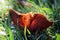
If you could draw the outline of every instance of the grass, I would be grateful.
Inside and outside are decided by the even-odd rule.
[[[26,13],[26,12],[34,12],[36,11],[40,13],[45,13],[45,14],[48,14],[48,16],[50,16],[51,19],[54,19],[52,17],[54,13],[53,12],[54,11],[54,6],[53,6],[53,9],[51,9],[49,7],[48,8],[45,5],[44,6],[42,2],[39,2],[41,5],[38,6],[38,5],[36,5],[34,1],[27,0],[28,2],[31,2],[34,6],[33,7],[24,6],[24,8],[23,8],[20,5],[17,4],[15,2],[13,3],[13,1],[12,0],[9,0],[11,2],[10,5],[14,6],[14,9],[20,12]],[[4,28],[6,29],[6,32],[8,32],[9,35],[10,35],[10,40],[14,40],[14,37],[13,37],[14,35],[12,34],[12,31],[11,28],[9,26],[12,26],[9,24],[10,23],[10,18],[9,18],[10,16],[8,18],[8,23],[7,23],[8,26],[5,25],[5,23],[2,23],[3,25],[5,25]],[[5,14],[8,11],[8,8],[5,8],[4,6],[3,10],[0,10],[0,16],[2,16],[3,19],[5,18]],[[16,37],[19,38],[20,40],[22,40],[22,37],[20,33],[20,30],[17,27],[15,29],[17,32],[16,33]],[[56,33],[57,39],[56,40],[60,40],[60,34]],[[24,36],[25,36],[25,38],[27,40],[27,37],[26,37],[26,28],[24,29]],[[4,36],[1,36],[2,39],[1,40],[6,40],[6,38]],[[27,28],[28,33],[31,34]],[[55,16],[57,15],[57,12]],[[0,7],[2,9],[2,7]],[[20,7],[22,8],[20,9]],[[7,4],[6,4],[8,6]],[[3,11],[5,11],[3,12]],[[38,0],[39,1],[39,0]],[[15,3],[15,4],[14,4]],[[4,5],[5,6],[5,5]],[[15,6],[14,5],[15,5]]]
[[[56,33],[57,39],[55,40],[60,40],[60,34]]]

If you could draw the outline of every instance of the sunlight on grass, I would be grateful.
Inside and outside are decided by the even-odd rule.
[[[56,40],[60,40],[60,34],[56,33],[58,34],[56,34],[57,38]]]

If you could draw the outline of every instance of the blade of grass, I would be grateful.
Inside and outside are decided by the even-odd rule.
[[[28,34],[32,35],[31,34],[31,32],[27,29]]]
[[[24,29],[24,34],[25,40],[28,40],[26,34],[26,25]]]
[[[16,31],[16,35],[19,40],[22,40],[22,37],[21,32],[17,26],[15,26]]]

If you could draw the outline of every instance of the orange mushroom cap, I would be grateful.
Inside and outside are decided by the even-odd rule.
[[[48,21],[46,17],[44,15],[40,14],[29,14],[31,13],[23,14],[22,13],[18,14],[20,13],[14,10],[10,9],[10,15],[11,19],[16,26],[17,24],[20,28],[21,29],[22,29],[26,26],[28,29],[32,31],[43,30],[47,28],[53,24],[53,22]],[[33,16],[32,17],[32,15],[33,15]]]

